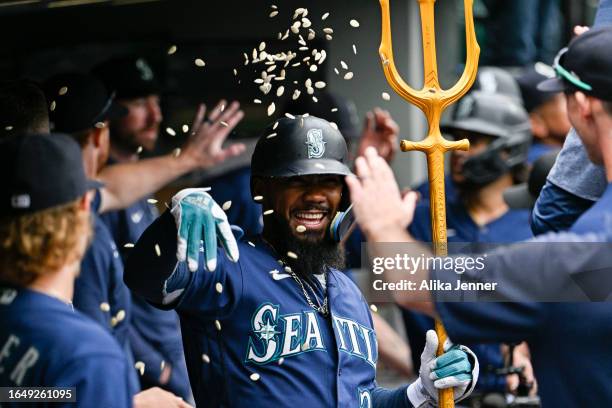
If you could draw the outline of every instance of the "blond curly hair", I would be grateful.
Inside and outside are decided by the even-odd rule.
[[[87,246],[83,242],[89,243],[92,235],[92,226],[90,213],[81,209],[80,199],[67,204],[36,212],[19,216],[0,219],[0,281],[22,286],[27,286],[41,276],[57,270],[66,265],[79,261],[83,256]]]

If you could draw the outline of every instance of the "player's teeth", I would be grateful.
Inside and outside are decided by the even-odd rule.
[[[218,293],[221,294],[223,290],[223,286],[219,281],[217,284],[216,282],[215,288]]]
[[[218,331],[222,330],[221,329],[221,324],[219,320],[215,320],[215,326]]]
[[[258,381],[260,379],[260,375],[258,373],[254,373],[250,375],[250,379],[253,381]]]
[[[208,365],[210,362],[210,357],[206,354],[202,354],[202,358],[203,362],[207,363]]]

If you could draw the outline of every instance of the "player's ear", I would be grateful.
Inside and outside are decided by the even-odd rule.
[[[581,92],[575,92],[573,96],[574,96],[581,118],[588,119],[592,116],[592,99],[585,94]]]

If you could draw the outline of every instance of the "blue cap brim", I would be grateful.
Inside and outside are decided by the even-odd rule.
[[[104,183],[101,182],[97,180],[91,179],[87,179],[86,182],[86,187],[87,191],[100,189],[100,188],[104,187]]]

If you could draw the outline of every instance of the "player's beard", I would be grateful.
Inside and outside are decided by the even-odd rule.
[[[287,220],[280,216],[272,216],[266,222],[271,236],[266,238],[271,240],[275,250],[290,267],[294,271],[301,276],[307,278],[314,274],[319,274],[323,273],[326,267],[342,270],[345,266],[345,258],[344,249],[340,245],[329,238],[327,234],[321,238],[317,237],[309,236],[307,232],[297,236],[292,230]],[[297,255],[296,259],[287,255],[288,251]]]

